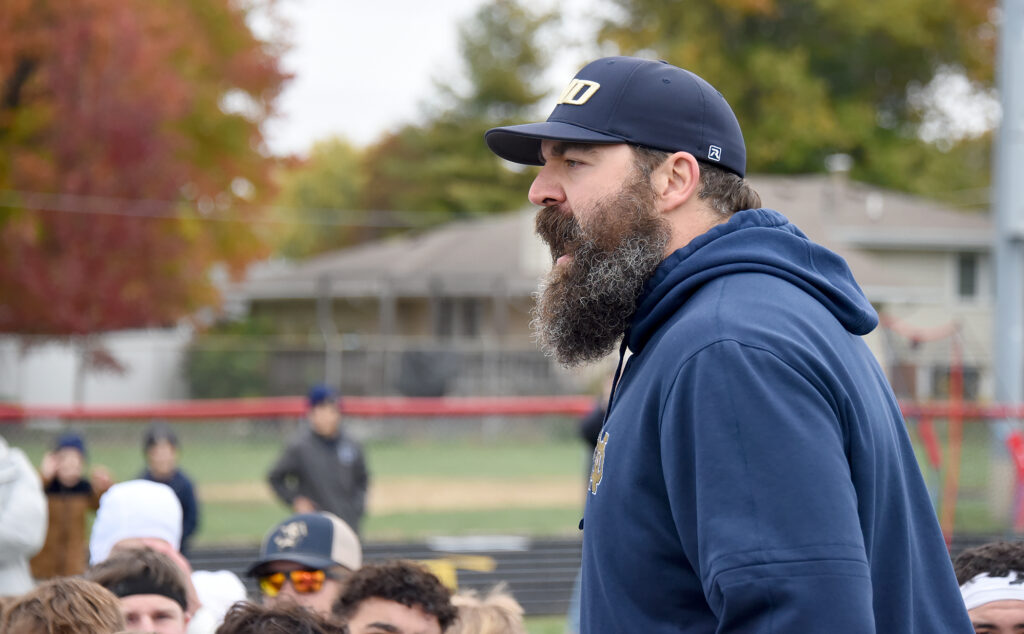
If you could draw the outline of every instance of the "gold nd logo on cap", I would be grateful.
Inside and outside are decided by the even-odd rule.
[[[556,104],[581,105],[585,104],[600,88],[600,84],[593,81],[574,78],[567,87],[561,94]]]

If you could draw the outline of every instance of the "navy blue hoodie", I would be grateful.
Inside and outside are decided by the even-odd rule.
[[[585,513],[583,549],[582,633],[691,632],[870,634],[972,633],[944,542],[897,404],[882,370],[860,337],[877,326],[877,317],[842,258],[808,239],[779,213],[763,209],[741,211],[665,259],[648,283],[624,340],[632,354],[626,362],[597,448]]]

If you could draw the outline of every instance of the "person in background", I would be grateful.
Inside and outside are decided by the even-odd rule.
[[[47,504],[39,475],[21,449],[8,446],[6,440],[0,435],[0,596],[20,595],[32,589],[33,583],[29,566],[29,559],[38,552],[44,543],[47,525]]]
[[[147,547],[167,555],[178,567],[187,578],[186,591],[189,634],[212,634],[221,621],[228,607],[236,600],[244,600],[246,596],[244,585],[235,574],[228,571],[218,571],[214,576],[206,571],[192,571],[190,563],[178,550],[182,527],[180,502],[169,486],[146,480],[133,480],[116,484],[102,497],[90,538],[90,563],[95,565],[121,549]]]
[[[999,541],[964,550],[953,561],[954,568],[968,615],[977,634],[1021,634],[1024,630],[1024,542]]]
[[[365,566],[351,576],[333,610],[335,615],[346,624],[349,634],[444,634],[457,619],[457,609],[452,605],[450,593],[439,580],[422,566],[408,561],[393,561],[385,563]]]
[[[112,634],[126,631],[125,623],[117,597],[99,584],[77,577],[60,577],[44,582],[34,589],[9,603],[0,622],[0,632],[12,634],[69,634],[73,633]]]
[[[362,449],[358,443],[345,434],[342,428],[337,394],[331,388],[321,385],[311,389],[308,396],[309,414],[309,427],[300,431],[285,450],[268,474],[268,482],[278,497],[296,513],[326,511],[338,516],[358,534],[365,507],[369,477]]]
[[[297,604],[259,605],[246,602],[235,603],[228,612],[221,626],[216,630],[216,634],[347,634],[345,627],[316,612],[305,608]]]
[[[474,591],[461,591],[452,597],[452,604],[458,609],[458,619],[447,634],[527,634],[523,619],[523,608],[503,586],[499,584],[482,599]]]
[[[166,423],[158,421],[151,424],[145,431],[143,445],[147,468],[139,475],[139,479],[154,481],[170,486],[179,500],[182,510],[182,533],[180,551],[187,556],[191,539],[199,525],[199,508],[192,481],[178,466],[179,440],[173,429]]]
[[[100,497],[113,483],[108,470],[101,466],[94,466],[90,479],[85,476],[87,453],[84,441],[78,433],[70,432],[58,437],[51,452],[44,455],[40,470],[48,507],[48,524],[44,546],[29,562],[33,578],[40,580],[61,576],[78,575],[85,571],[88,559],[87,540],[87,514],[98,510]]]
[[[262,542],[259,559],[250,567],[249,574],[257,579],[266,606],[295,603],[325,616],[330,616],[333,605],[340,595],[345,580],[362,565],[362,549],[358,538],[354,531],[338,517],[329,513],[322,512],[292,515],[272,528]]]
[[[128,630],[166,634],[186,634],[189,617],[187,610],[186,578],[175,562],[165,555],[147,547],[120,549],[103,561],[91,567],[85,574],[85,578],[99,584],[113,593],[118,599]]]

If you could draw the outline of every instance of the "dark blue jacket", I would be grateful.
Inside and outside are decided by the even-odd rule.
[[[598,444],[585,513],[583,550],[582,631],[588,633],[736,632],[746,634],[972,633],[939,527],[896,402],[884,374],[861,338],[877,325],[877,316],[841,257],[813,243],[776,211],[744,210],[669,256],[650,279],[625,339],[630,351]]]
[[[188,554],[191,538],[197,529],[199,521],[199,507],[191,480],[178,468],[169,481],[159,480],[147,468],[139,478],[156,482],[170,486],[181,503],[183,526],[180,552]]]

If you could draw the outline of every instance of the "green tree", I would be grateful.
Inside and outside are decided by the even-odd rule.
[[[361,151],[343,139],[333,138],[316,143],[305,161],[282,170],[280,178],[280,193],[276,199],[277,217],[283,227],[275,243],[278,252],[287,257],[300,258],[351,244],[368,235],[364,223],[368,214],[361,210],[365,179]]]
[[[545,88],[538,82],[548,58],[540,44],[545,31],[557,23],[556,13],[535,14],[516,0],[491,0],[460,28],[460,49],[468,86],[461,90],[452,82],[440,84],[437,102],[424,125],[408,125],[368,149],[366,160],[368,177],[365,199],[367,208],[429,213],[432,222],[456,215],[505,211],[524,205],[524,194],[532,177],[524,171],[509,169],[487,149],[482,140],[484,132],[491,127],[521,122],[532,116]]]
[[[270,388],[270,352],[266,345],[273,333],[273,326],[265,321],[251,318],[244,321],[219,324],[196,337],[188,348],[183,363],[183,374],[188,382],[190,398],[233,398],[266,396]]]
[[[988,21],[995,0],[894,0],[890,2],[849,3],[830,0],[712,0],[706,1],[614,0],[624,17],[604,25],[600,40],[617,45],[624,54],[651,53],[704,76],[721,90],[735,110],[746,135],[749,171],[793,173],[822,171],[826,155],[842,151],[854,157],[853,176],[870,182],[936,195],[978,185],[986,179],[988,159],[968,165],[949,158],[948,150],[923,142],[915,135],[921,114],[908,101],[908,86],[927,84],[943,67],[960,68],[972,79],[990,83],[994,56],[994,26]]]

